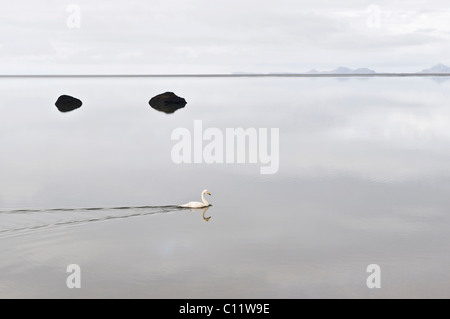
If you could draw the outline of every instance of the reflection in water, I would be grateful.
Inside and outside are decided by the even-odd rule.
[[[210,208],[209,207],[205,207],[203,210],[202,215],[203,221],[204,219],[207,223],[211,218],[211,216],[207,217],[205,215],[206,211]]]
[[[202,212],[202,218],[205,222],[209,222],[209,221],[211,218],[211,216],[208,216],[208,217],[205,215],[208,210],[211,206],[212,205],[201,208],[189,208],[189,211],[194,213],[198,212]]]
[[[67,83],[60,80],[1,81],[0,126],[0,207],[94,207],[89,209],[21,211],[0,212],[0,297],[73,297],[58,272],[64,273],[66,265],[79,262],[90,270],[89,284],[77,293],[77,297],[198,298],[254,298],[449,297],[450,277],[445,266],[450,264],[450,217],[448,213],[450,181],[450,110],[448,106],[450,82],[436,83],[430,78],[380,79],[341,81],[330,79],[247,78],[231,80],[139,79],[102,81],[90,79],[72,79]],[[280,146],[281,169],[274,175],[264,177],[247,165],[176,165],[170,158],[172,147],[170,136],[174,129],[198,119],[222,130],[239,127],[280,127]],[[140,106],[150,87],[168,87],[187,93],[195,105],[194,109],[161,120],[149,107],[124,108],[124,90],[127,103]],[[96,107],[74,117],[60,117],[57,110],[43,112],[34,104],[48,105],[49,97],[58,95],[64,84],[88,101],[98,101],[97,96],[110,96],[111,103],[95,103]],[[174,193],[182,194],[188,189],[201,190],[206,183],[215,192],[213,212],[202,208],[196,214],[179,207],[107,208],[134,203],[172,203]],[[376,291],[368,291],[366,266],[376,262],[393,282]],[[283,105],[283,112],[274,112],[274,105]],[[221,217],[209,224],[212,214]],[[133,123],[133,128],[117,125]]]
[[[211,216],[207,217],[205,215],[206,211],[210,208],[208,207],[204,208],[204,209],[202,213],[202,217],[207,223],[211,218]]]

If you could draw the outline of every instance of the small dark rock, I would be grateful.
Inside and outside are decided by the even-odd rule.
[[[155,109],[159,111],[163,112],[167,114],[171,114],[181,108],[184,108],[187,103],[185,99],[177,96],[172,92],[168,92],[161,94],[154,97],[149,101],[150,106]]]
[[[58,99],[55,104],[59,111],[62,112],[70,112],[81,107],[82,106],[82,102],[78,99],[67,95],[63,95],[58,98]]]

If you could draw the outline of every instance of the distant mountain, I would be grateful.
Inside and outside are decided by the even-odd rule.
[[[335,69],[330,72],[326,72],[326,73],[337,74],[348,74],[352,73],[352,69],[345,67],[339,66],[341,67],[339,67]]]
[[[311,70],[306,73],[308,74],[375,74],[376,72],[370,69],[366,68],[351,69],[346,67],[341,66],[331,71],[318,71],[314,69]]]
[[[319,74],[322,72],[320,72],[315,69],[313,69],[309,71],[308,70],[307,74]]]
[[[428,69],[425,69],[419,72],[420,73],[430,73],[439,74],[446,73],[450,73],[450,67],[447,66],[443,64],[440,63]]]
[[[312,69],[307,72],[302,74],[319,75],[358,75],[377,74],[377,72],[368,68],[361,68],[353,69],[341,66],[329,71],[319,71],[316,69]],[[421,71],[416,73],[410,73],[413,74],[450,74],[450,66],[439,63],[430,68]],[[284,72],[275,72],[273,73],[265,73],[271,75],[285,75],[296,74],[298,73]],[[241,72],[233,72],[232,75],[256,75],[259,73]],[[391,73],[387,72],[386,74],[391,74]],[[392,73],[393,75],[397,73]]]
[[[358,74],[373,74],[377,73],[373,70],[366,68],[360,68],[353,70],[353,72],[351,73]]]

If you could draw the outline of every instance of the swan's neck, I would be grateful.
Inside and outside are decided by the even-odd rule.
[[[201,197],[203,202],[206,206],[209,206],[209,203],[207,201],[204,196],[205,193],[202,193]]]

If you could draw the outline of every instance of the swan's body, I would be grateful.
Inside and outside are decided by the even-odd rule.
[[[211,193],[207,190],[206,189],[202,192],[201,196],[202,202],[190,202],[186,204],[177,206],[179,207],[192,208],[200,208],[207,207],[211,206],[206,200],[204,197],[205,194],[207,194],[211,196]]]

